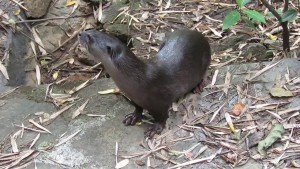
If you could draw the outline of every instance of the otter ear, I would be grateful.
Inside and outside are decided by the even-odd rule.
[[[111,46],[107,46],[107,53],[113,58],[114,58],[120,55],[121,51],[121,47],[120,46],[116,46],[112,47]]]

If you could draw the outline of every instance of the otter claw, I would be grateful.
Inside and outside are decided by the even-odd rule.
[[[135,113],[131,113],[127,115],[126,114],[124,121],[123,119],[123,123],[127,126],[131,125],[135,125],[136,123],[141,121],[142,118],[139,114]]]
[[[158,123],[154,123],[153,126],[152,126],[146,130],[144,134],[145,134],[145,138],[147,138],[151,139],[155,134],[161,134],[162,130],[163,132],[164,126],[165,125]]]

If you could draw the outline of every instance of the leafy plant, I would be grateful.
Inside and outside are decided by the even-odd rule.
[[[249,25],[249,19],[252,19],[252,23],[266,23],[266,21],[265,16],[261,13],[255,10],[251,10],[246,8],[245,5],[250,2],[252,1],[250,0],[236,0],[237,6],[238,4],[238,8],[237,10],[233,10],[226,15],[224,19],[223,24],[222,30],[224,31],[230,28],[238,23],[241,19]],[[297,11],[294,9],[290,9],[288,10],[282,14],[282,18],[281,22],[285,22],[286,21],[291,22],[295,20],[297,16]],[[246,18],[244,17],[241,16],[246,16]]]
[[[224,31],[230,28],[238,23],[241,19],[249,25],[249,26],[254,27],[253,23],[266,23],[266,18],[264,15],[257,11],[252,9],[248,9],[244,6],[248,3],[252,1],[250,0],[236,0],[237,6],[238,4],[238,9],[230,12],[224,18],[222,30]],[[289,0],[285,0],[283,12],[284,13],[278,12],[265,0],[260,0],[264,6],[266,6],[272,14],[276,17],[283,29],[282,38],[283,36],[283,50],[286,54],[290,51],[289,42],[289,37],[288,22],[291,22],[295,20],[297,16],[297,10],[293,9],[288,9]],[[246,16],[247,17],[242,17],[242,16]]]

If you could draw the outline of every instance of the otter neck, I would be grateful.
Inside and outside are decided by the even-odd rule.
[[[108,72],[113,79],[119,87],[122,90],[122,88],[130,86],[137,86],[145,80],[147,72],[147,64],[143,61],[138,58],[127,48],[127,47],[123,49],[121,54],[117,56],[112,58],[112,66],[110,66],[106,68]],[[123,89],[125,92],[126,90],[127,89]]]

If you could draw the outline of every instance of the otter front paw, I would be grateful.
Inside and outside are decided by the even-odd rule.
[[[125,116],[125,120],[124,118],[123,123],[127,126],[131,125],[135,125],[136,123],[141,121],[142,119],[142,115],[138,113],[132,112],[134,113],[131,113]]]
[[[161,133],[163,130],[165,125],[160,123],[154,123],[153,126],[152,126],[146,130],[144,134],[145,134],[145,138],[149,138],[150,139],[156,134],[161,134]]]
[[[202,79],[201,82],[194,88],[192,92],[195,93],[199,93],[203,92],[203,90],[206,85]]]

